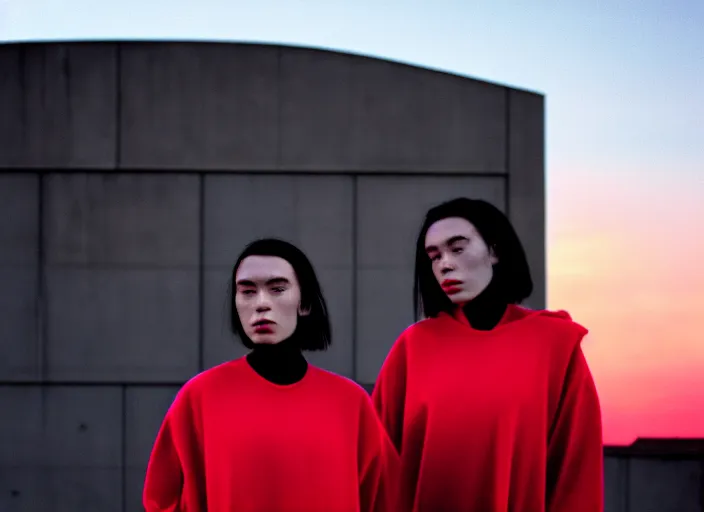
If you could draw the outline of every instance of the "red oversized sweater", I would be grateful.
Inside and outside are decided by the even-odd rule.
[[[461,313],[455,317],[445,314],[418,322],[404,331],[392,348],[380,372],[373,395],[378,412],[401,456],[402,510],[417,512],[603,512],[603,457],[600,407],[594,383],[580,346],[587,329],[575,323],[566,312],[533,311],[511,305],[499,325],[489,332],[473,329]]]
[[[274,384],[261,377],[250,367],[244,357],[206,371],[193,378],[181,389],[167,414],[156,439],[148,466],[143,493],[143,504],[148,512],[396,512],[398,456],[376,414],[368,394],[353,381],[310,365],[302,381],[286,386]]]

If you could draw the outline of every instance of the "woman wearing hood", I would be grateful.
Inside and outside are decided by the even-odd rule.
[[[403,510],[417,512],[603,512],[603,457],[600,406],[594,383],[580,344],[587,331],[562,311],[531,310],[519,305],[531,294],[533,286],[524,250],[508,218],[494,206],[484,201],[460,198],[430,208],[417,238],[414,299],[417,318],[426,317],[406,329],[395,342],[382,367],[373,394],[374,404],[401,457]]]

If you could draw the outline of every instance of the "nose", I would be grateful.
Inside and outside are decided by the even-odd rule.
[[[267,294],[263,292],[259,292],[257,295],[257,298],[255,306],[257,312],[262,312],[270,310],[270,306]]]
[[[440,260],[440,270],[443,275],[447,274],[455,269],[454,265],[451,259],[447,253],[443,253]]]

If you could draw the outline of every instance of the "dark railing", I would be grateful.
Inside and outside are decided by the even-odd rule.
[[[704,438],[638,438],[635,442],[630,445],[618,446],[605,446],[604,451],[605,456],[630,458],[634,457],[643,458],[652,458],[666,460],[700,460],[704,461]]]

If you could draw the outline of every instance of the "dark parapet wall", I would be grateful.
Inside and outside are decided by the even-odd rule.
[[[638,439],[632,445],[607,447],[605,451],[606,512],[701,512],[704,508],[704,439]]]
[[[8,71],[0,84],[0,104],[4,113],[0,131],[0,165],[7,168],[94,169],[248,170],[369,171],[506,173],[507,89],[494,84],[378,59],[312,49],[250,44],[113,42],[109,43],[0,44],[0,68]]]

